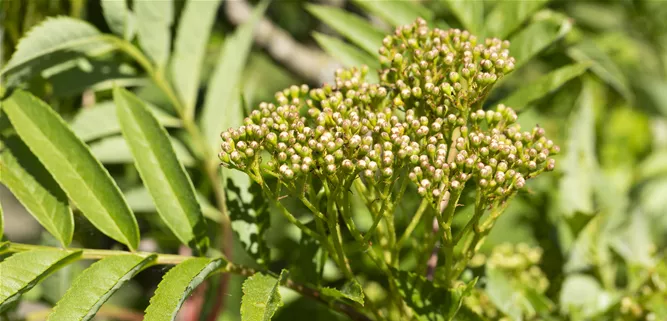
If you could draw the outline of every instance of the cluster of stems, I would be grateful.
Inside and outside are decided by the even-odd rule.
[[[553,170],[555,163],[551,156],[559,150],[539,126],[523,132],[517,122],[517,114],[511,107],[500,105],[485,109],[483,104],[494,83],[514,69],[514,58],[509,55],[509,42],[489,38],[480,42],[467,31],[431,29],[419,18],[415,23],[397,28],[394,35],[386,36],[379,51],[382,68],[379,72],[380,83],[374,84],[366,82],[367,66],[336,71],[334,83],[311,89],[307,86],[294,86],[277,93],[275,103],[263,103],[246,118],[243,126],[223,131],[220,157],[223,166],[246,172],[286,216],[305,233],[317,239],[348,279],[355,278],[343,245],[350,236],[389,279],[393,280],[392,269],[398,268],[400,249],[408,244],[416,227],[425,220],[429,230],[434,219],[436,235],[426,235],[428,260],[436,242],[442,244],[434,255],[444,257],[445,281],[452,282],[456,280],[511,197],[530,179],[543,172]],[[409,224],[399,232],[396,228],[394,214],[405,196],[416,192],[423,201]],[[474,215],[464,227],[453,232],[452,222],[461,197],[464,193],[475,193]],[[362,233],[353,220],[352,193],[359,196],[373,217],[371,227]],[[309,226],[301,222],[280,201],[284,194],[296,198],[310,210],[315,222]],[[404,308],[399,302],[395,308],[400,311]]]

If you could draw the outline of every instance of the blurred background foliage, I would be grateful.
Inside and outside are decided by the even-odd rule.
[[[526,190],[513,201],[472,262],[466,276],[483,275],[479,289],[465,304],[489,320],[667,320],[667,129],[667,5],[662,1],[638,0],[598,1],[533,1],[528,5],[507,5],[508,1],[443,1],[321,0],[314,3],[300,0],[276,0],[271,3],[255,36],[255,44],[243,70],[241,91],[246,110],[273,97],[273,93],[294,84],[306,83],[316,86],[331,79],[331,71],[339,66],[370,62],[383,36],[397,24],[410,23],[419,15],[435,26],[466,28],[475,33],[524,39],[513,55],[534,51],[535,56],[502,81],[489,104],[511,98],[524,103],[519,120],[526,129],[539,123],[562,148],[556,173],[531,180]],[[142,246],[165,252],[179,250],[173,236],[166,233],[145,190],[136,188],[140,182],[127,146],[117,132],[105,128],[104,101],[110,99],[110,80],[123,81],[160,112],[162,123],[170,130],[183,163],[193,159],[188,141],[182,140],[180,125],[165,97],[122,55],[107,53],[97,57],[83,57],[63,71],[42,74],[27,83],[30,90],[59,111],[88,142],[96,156],[108,167],[139,217],[150,243]],[[2,64],[7,62],[21,37],[50,16],[66,15],[84,19],[104,32],[110,32],[98,0],[2,0]],[[150,268],[121,289],[98,315],[98,319],[136,320],[163,271]],[[208,46],[202,83],[206,84],[221,48],[237,25],[246,19],[255,1],[237,0],[221,4]],[[297,232],[279,215],[272,215],[272,226],[265,237],[271,249],[272,270],[299,265]],[[48,307],[60,298],[82,266],[75,265],[61,270],[27,295],[29,306],[23,316],[30,321],[45,317],[39,307]],[[19,205],[3,190],[7,237],[14,241],[55,244],[28,215],[20,214]],[[341,320],[345,318],[285,289],[285,304],[275,319]],[[548,73],[574,63],[584,63],[588,69],[543,86],[543,95],[519,91],[519,97],[505,97],[510,90],[538,82]],[[75,240],[79,246],[105,247],[109,241],[79,216]],[[238,320],[241,277],[234,277],[222,320]],[[405,227],[418,204],[418,199],[406,201],[397,225]],[[334,267],[324,267],[328,281],[335,282],[341,276]],[[210,200],[210,186],[196,186],[204,203]],[[205,205],[208,219],[220,220],[218,211]],[[235,259],[243,262],[244,249],[238,241]],[[175,0],[177,22],[185,1]],[[373,269],[369,262],[357,262],[358,268]],[[367,285],[369,295],[384,296]],[[190,170],[196,185],[201,174]],[[245,228],[237,224],[236,229],[242,239]],[[370,224],[359,214],[359,226]],[[416,232],[429,233],[428,223]],[[471,215],[464,206],[457,215]]]

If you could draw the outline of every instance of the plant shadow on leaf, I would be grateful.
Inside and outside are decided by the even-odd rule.
[[[242,244],[245,251],[261,265],[268,262],[269,256],[268,244],[262,237],[264,231],[270,227],[270,213],[268,204],[262,194],[260,185],[251,182],[248,192],[250,194],[247,198],[253,198],[248,201],[243,196],[244,194],[240,187],[236,185],[233,179],[228,178],[226,191],[228,197],[226,198],[228,211],[233,226],[237,226],[240,228],[234,228],[234,233],[236,233]]]

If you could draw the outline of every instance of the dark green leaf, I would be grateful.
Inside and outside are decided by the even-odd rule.
[[[226,263],[223,259],[194,258],[185,261],[179,264],[167,272],[160,283],[145,312],[144,321],[171,321],[175,320],[178,311],[185,300],[195,288],[203,282],[207,277],[221,268]]]
[[[63,266],[79,258],[81,253],[80,251],[43,250],[35,250],[14,254],[0,263],[0,274],[2,277],[2,282],[0,282],[0,313],[23,294],[36,285],[49,275]]]
[[[510,53],[516,60],[515,67],[518,69],[551,44],[564,37],[572,28],[572,24],[570,20],[558,13],[548,10],[544,10],[537,13],[531,24],[514,35],[510,40]]]
[[[91,53],[110,50],[109,40],[93,26],[86,22],[68,17],[58,17],[56,18],[49,18],[44,22],[30,30],[26,36],[21,39],[12,57],[2,69],[0,73],[6,80],[5,86],[13,86],[24,79],[36,74],[49,67],[78,56],[70,51]]]
[[[436,285],[431,281],[427,280],[422,276],[412,272],[395,270],[394,272],[397,282],[398,289],[405,302],[415,313],[418,320],[423,321],[440,321],[451,320],[461,306],[463,297],[468,295],[477,281],[474,281],[466,285],[452,289],[443,288]]]
[[[485,19],[485,37],[497,37],[501,39],[504,39],[514,31],[536,11],[545,5],[550,0],[535,0],[527,1],[505,0],[499,0]]]
[[[390,24],[395,27],[410,24],[420,17],[424,19],[428,22],[432,21],[434,15],[433,12],[424,6],[417,2],[409,1],[379,1],[353,0],[354,3],[369,12],[378,16]]]
[[[379,81],[377,74],[377,70],[381,67],[379,63],[374,57],[343,41],[314,31],[313,35],[315,39],[324,50],[324,51],[347,67],[359,67],[362,65],[367,65],[370,70],[367,76],[369,82],[376,83]]]
[[[171,43],[171,29],[174,17],[174,10],[172,0],[162,0],[158,1],[152,0],[135,0],[133,6],[136,16],[137,34],[141,47],[152,60],[159,69],[164,68],[169,58]]]
[[[239,105],[235,105],[239,98],[238,92],[241,81],[242,72],[252,45],[254,29],[260,20],[268,5],[268,1],[263,1],[255,8],[251,18],[242,25],[238,27],[234,34],[227,38],[220,54],[208,88],[200,121],[206,139],[212,151],[218,150],[220,133],[228,127],[233,126],[227,119],[237,122],[236,117],[241,110]]]
[[[83,213],[100,231],[133,249],[138,246],[139,232],[136,220],[115,183],[107,171],[92,155],[89,149],[75,135],[60,117],[46,104],[28,93],[17,89],[3,104],[3,108],[20,137],[48,170],[74,203]]]
[[[120,86],[137,86],[146,84],[147,80],[139,76],[134,68],[127,64],[114,61],[95,59],[91,59],[87,57],[77,57],[66,62],[50,68],[42,72],[42,76],[47,79],[53,86],[53,94],[58,97],[68,97],[80,94],[88,89],[98,91],[112,88],[113,85]]]
[[[560,68],[540,77],[539,78],[524,85],[519,88],[500,102],[517,110],[521,110],[527,107],[530,103],[543,97],[555,91],[567,82],[581,75],[588,69],[589,65],[585,64],[574,64]]]
[[[165,223],[183,244],[187,244],[200,254],[205,254],[209,241],[206,235],[206,224],[199,205],[195,196],[194,187],[185,170],[178,160],[169,139],[168,134],[141,100],[128,91],[117,87],[113,94],[117,109],[117,113],[123,134],[130,147],[135,160],[135,165],[157,208],[159,214]]]
[[[447,3],[451,11],[464,28],[473,34],[477,35],[481,31],[484,24],[483,22],[484,14],[484,1],[469,1],[447,0],[445,2]]]
[[[90,149],[93,155],[101,162],[105,164],[128,164],[133,162],[132,154],[126,140],[121,136],[111,136],[94,143],[90,144]],[[169,137],[178,159],[185,167],[191,167],[196,165],[196,161],[185,146],[178,140],[172,137]]]
[[[82,108],[75,116],[70,123],[71,128],[80,139],[87,142],[108,136],[115,135],[120,133],[120,127],[116,113],[116,106],[114,102],[109,100],[97,104],[88,108]],[[178,119],[166,113],[159,108],[151,105],[147,105],[154,116],[163,127],[180,127],[182,122]]]
[[[119,255],[106,258],[95,263],[85,270],[78,276],[64,296],[60,299],[47,319],[47,321],[86,321],[92,319],[100,308],[121,286],[132,278],[143,269],[154,263],[155,256],[142,257],[135,255]]]
[[[174,50],[171,62],[171,72],[174,86],[184,104],[189,111],[193,110],[196,101],[202,66],[210,33],[221,0],[198,1],[194,0],[187,1],[180,18],[174,46]]]
[[[35,218],[35,219],[65,247],[71,243],[74,227],[73,215],[68,203],[67,196],[46,169],[17,136],[13,135],[3,140],[4,147],[0,153],[0,180]]]
[[[351,280],[346,282],[340,290],[333,288],[325,287],[321,289],[322,294],[339,300],[344,299],[348,299],[358,303],[364,306],[364,295],[363,290],[361,286],[357,280]]]
[[[281,296],[279,292],[279,287],[286,279],[287,275],[287,271],[283,270],[278,279],[270,276],[259,273],[255,274],[247,279],[243,284],[243,295],[241,307],[241,320],[246,321],[269,321],[275,313],[283,304]]]
[[[338,8],[318,5],[307,5],[308,11],[355,44],[375,57],[379,56],[378,50],[382,44],[382,41],[385,36],[384,32],[380,31],[370,24],[367,20]]]
[[[105,20],[112,31],[113,32],[123,38],[131,41],[136,31],[136,24],[134,15],[129,9],[125,0],[101,0],[101,4]]]

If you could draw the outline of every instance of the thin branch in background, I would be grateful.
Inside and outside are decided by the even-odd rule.
[[[292,71],[311,82],[318,83],[322,83],[330,79],[333,70],[337,69],[340,65],[323,52],[317,49],[308,47],[295,40],[289,33],[277,26],[269,18],[263,18],[260,22],[255,32],[255,43],[265,48],[272,57]],[[238,25],[249,19],[251,15],[252,7],[246,0],[238,0],[234,1],[225,1],[225,11],[228,18],[231,22]]]

